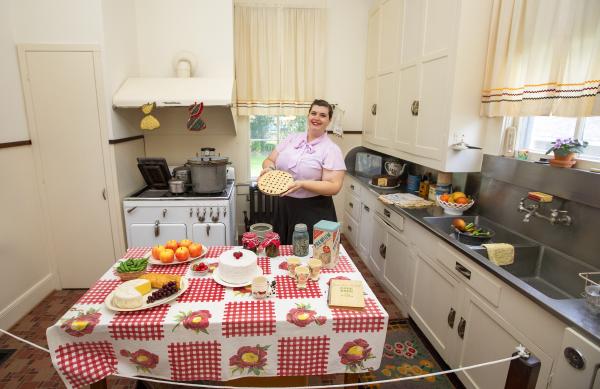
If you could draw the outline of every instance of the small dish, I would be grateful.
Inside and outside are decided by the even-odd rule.
[[[208,252],[208,247],[203,245],[203,249],[201,255],[196,257],[192,257],[190,256],[187,260],[183,261],[179,261],[176,259],[172,262],[168,263],[164,263],[150,255],[148,258],[148,263],[154,265],[162,266],[166,266],[182,264],[190,262],[204,257]]]
[[[201,263],[192,264],[190,267],[194,275],[203,276],[209,273],[209,267],[203,262],[199,262]]]

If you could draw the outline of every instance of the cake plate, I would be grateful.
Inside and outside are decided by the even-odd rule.
[[[258,276],[263,275],[262,269],[261,267],[257,265],[256,267],[255,274],[246,282],[241,283],[237,284],[227,282],[222,279],[220,275],[219,268],[218,266],[212,273],[214,281],[219,284],[223,286],[233,288],[246,286],[251,284],[253,279]]]

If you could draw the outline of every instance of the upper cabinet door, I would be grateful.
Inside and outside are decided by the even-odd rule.
[[[435,56],[439,56],[441,51],[448,51],[456,40],[455,40],[457,24],[458,0],[429,0],[420,3],[425,4],[424,15],[424,21],[423,42],[422,55],[426,57],[431,55]]]
[[[400,21],[400,36],[401,42],[400,61],[400,65],[403,66],[416,63],[421,58],[423,50],[422,49],[424,23],[425,1],[421,0],[402,0],[401,19],[397,19]]]
[[[402,1],[398,0],[388,0],[383,3],[380,8],[380,20],[381,24],[379,53],[378,74],[380,75],[392,72],[396,69],[399,55],[400,43],[400,31],[401,25],[397,22],[401,19],[402,7]]]
[[[396,108],[397,116],[397,124],[393,144],[396,149],[410,153],[414,153],[414,147],[418,122],[418,116],[414,115],[412,108],[414,102],[419,100],[419,67],[416,63],[410,65],[401,67],[398,73],[399,81],[399,91]]]
[[[377,7],[369,15],[368,27],[367,48],[366,77],[369,79],[377,76],[380,41],[380,22],[381,8]]]
[[[380,145],[389,147],[393,140],[397,121],[396,103],[398,95],[398,72],[393,72],[378,77],[377,112],[377,120],[375,126],[375,136],[373,142]]]
[[[372,77],[374,78],[367,79],[365,85],[363,121],[363,138],[367,141],[371,142],[374,139],[375,129],[377,121],[377,107],[378,85],[378,77]]]

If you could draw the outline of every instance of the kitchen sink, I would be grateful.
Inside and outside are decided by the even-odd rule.
[[[583,279],[579,278],[578,273],[582,272],[599,271],[576,259],[512,231],[482,216],[443,216],[441,217],[425,217],[424,221],[438,231],[456,240],[456,235],[451,225],[452,221],[456,218],[463,218],[467,224],[473,223],[485,229],[491,230],[496,234],[488,243],[509,243],[515,247],[515,259],[513,264],[501,268],[550,298],[559,300],[563,299],[580,298],[584,287]],[[487,259],[487,250],[481,246],[470,246],[456,241],[467,249]]]
[[[533,246],[515,246],[515,259],[513,264],[501,267],[506,271],[517,277],[545,295],[554,299],[561,299],[580,298],[584,287],[584,283],[577,273],[593,271],[588,265],[564,254],[543,245],[535,245]],[[487,250],[482,247],[469,248],[487,259]]]
[[[493,231],[495,234],[493,238],[486,243],[509,243],[513,245],[534,245],[537,243],[504,227],[482,216],[441,216],[439,217],[423,217],[424,221],[438,231],[456,240],[455,230],[451,226],[453,220],[457,218],[461,218],[467,223],[473,223],[482,228]]]

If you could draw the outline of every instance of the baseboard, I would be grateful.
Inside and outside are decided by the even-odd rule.
[[[56,282],[54,274],[48,274],[29,289],[18,297],[10,304],[0,311],[0,328],[7,330],[15,324],[45,298],[49,294],[56,289]]]

